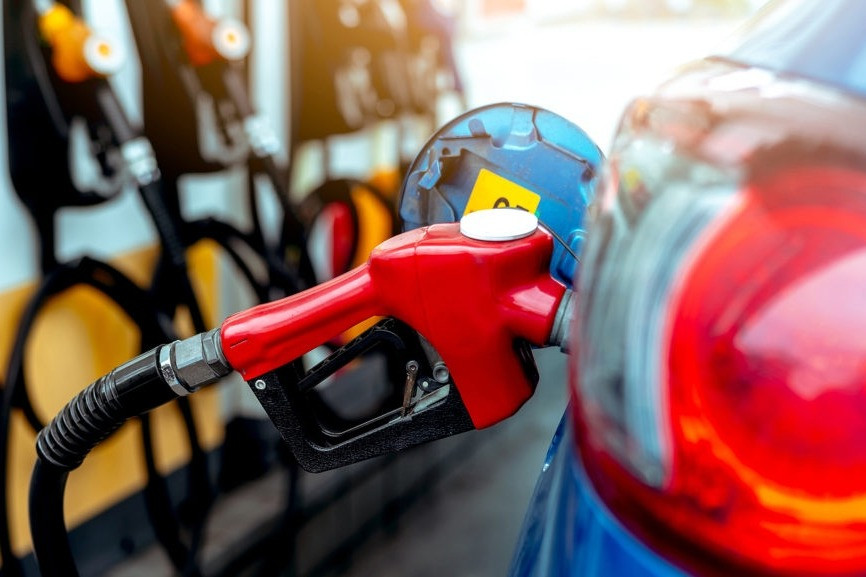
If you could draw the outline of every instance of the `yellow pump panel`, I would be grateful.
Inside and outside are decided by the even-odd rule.
[[[139,335],[136,327],[115,304],[93,288],[81,285],[53,298],[39,314],[28,341],[25,368],[30,398],[37,414],[46,421],[87,384],[139,353]],[[128,423],[92,453],[80,468],[70,475],[65,503],[66,524],[71,528],[82,523],[143,488],[146,481],[139,423],[135,420]],[[27,510],[28,485],[35,460],[35,435],[20,412],[13,413],[10,437],[9,496],[10,526],[13,548],[23,556],[31,550]],[[152,413],[156,457],[159,471],[167,473],[182,466],[189,458],[187,435],[178,410],[171,404]],[[218,250],[214,243],[204,242],[192,248],[188,255],[194,285],[206,320],[211,326],[217,318]],[[5,372],[20,315],[36,285],[32,284],[0,294],[0,367]],[[224,431],[220,416],[217,391],[213,387],[190,397],[201,441],[207,451],[222,443]],[[154,247],[124,255],[112,263],[138,283],[148,284],[158,253]],[[191,334],[188,321],[178,320],[180,335]]]

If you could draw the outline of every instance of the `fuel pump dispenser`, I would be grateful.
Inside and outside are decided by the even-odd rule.
[[[270,292],[270,297],[283,296],[316,283],[307,253],[305,229],[289,196],[287,172],[281,169],[277,157],[281,147],[279,139],[267,119],[255,110],[247,90],[243,63],[249,52],[252,40],[243,22],[230,18],[211,18],[197,0],[163,0],[148,2],[128,0],[126,4],[144,70],[143,81],[144,131],[153,143],[176,218],[181,219],[178,203],[178,180],[183,174],[208,173],[246,164],[248,177],[247,207],[252,225],[251,230],[243,231],[213,219],[183,223],[194,241],[204,237],[214,239],[232,253],[232,243],[245,244],[264,257],[269,279],[260,285],[278,290],[283,294]],[[260,222],[256,183],[258,174],[266,178],[281,209],[282,227],[280,242],[276,244],[266,239]]]
[[[50,298],[75,285],[88,284],[119,305],[140,330],[143,349],[175,337],[170,318],[179,303],[187,307],[198,331],[206,329],[187,271],[184,247],[159,185],[160,173],[151,144],[128,120],[107,79],[125,60],[114,43],[92,32],[79,16],[80,4],[25,0],[3,1],[4,44],[10,173],[15,190],[31,214],[38,232],[43,280],[24,312],[14,343],[0,410],[0,461],[4,473],[0,482],[0,548],[6,573],[14,576],[19,568],[10,544],[6,503],[6,468],[10,414],[13,408],[20,408],[36,431],[44,425],[31,405],[25,382],[24,359],[27,339],[40,309]],[[150,291],[139,287],[110,265],[88,258],[60,263],[55,250],[55,214],[63,208],[95,205],[112,198],[131,182],[136,186],[155,224],[162,249],[161,261],[175,293],[170,308],[156,301]],[[147,419],[142,419],[145,465],[149,479],[144,493],[157,538],[176,566],[195,576],[194,558],[211,495],[206,458],[188,400],[179,404],[191,449],[186,524],[192,534],[191,540],[182,539],[177,510],[171,502],[155,460]]]
[[[288,173],[278,164],[281,144],[267,119],[255,111],[247,88],[246,61],[253,43],[243,22],[229,17],[212,18],[197,0],[143,2],[130,0],[125,3],[142,66],[143,131],[152,143],[162,172],[163,193],[187,247],[206,239],[216,242],[244,277],[259,303],[291,294],[316,283],[307,253],[306,231],[288,194]],[[257,415],[240,417],[229,407],[218,477],[219,489],[228,491],[263,474],[273,465],[273,438]],[[239,168],[247,174],[244,198],[232,194],[232,207],[246,217],[241,222],[212,217],[191,219],[181,212],[181,178],[187,176],[227,172]],[[278,239],[266,235],[260,218],[259,193],[268,188],[279,205],[280,230]],[[156,285],[162,300],[170,299],[173,289],[169,282]],[[294,487],[287,487],[286,504],[294,502]],[[291,479],[295,476],[292,463],[287,463]]]

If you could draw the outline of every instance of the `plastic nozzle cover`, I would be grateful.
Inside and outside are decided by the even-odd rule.
[[[84,21],[79,18],[67,7],[60,4],[55,4],[39,16],[39,32],[52,49],[52,64],[57,74],[62,80],[73,83],[82,82],[88,79],[108,76],[119,71],[125,61],[125,54],[115,43],[104,37],[93,33]]]

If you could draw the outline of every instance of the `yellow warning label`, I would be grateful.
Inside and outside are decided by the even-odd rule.
[[[486,169],[481,169],[479,173],[463,215],[476,211],[493,208],[518,208],[534,214],[539,206],[541,196],[509,180]]]

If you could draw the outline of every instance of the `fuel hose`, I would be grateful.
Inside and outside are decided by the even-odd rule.
[[[222,354],[218,328],[171,344],[157,347],[118,367],[90,385],[69,402],[39,434],[37,440],[37,460],[31,480],[29,503],[34,552],[43,577],[74,577],[78,575],[67,536],[63,511],[63,500],[68,474],[79,467],[91,450],[115,431],[127,420],[191,393],[229,373],[231,369]]]
[[[85,285],[94,288],[120,307],[140,331],[143,349],[174,338],[170,321],[157,313],[146,292],[110,265],[85,257],[70,263],[65,263],[48,272],[23,311],[10,357],[0,412],[0,549],[4,562],[4,571],[7,576],[20,575],[21,569],[11,547],[9,529],[7,472],[10,440],[10,420],[13,409],[20,409],[35,432],[45,426],[30,402],[24,368],[25,353],[29,335],[40,312],[49,300],[75,286]],[[150,453],[149,461],[145,463],[149,474],[144,493],[157,538],[170,551],[175,540],[169,537],[177,531],[170,528],[171,506],[169,499],[160,499],[165,481],[156,470],[152,455],[152,439],[145,433],[142,438],[146,454]],[[188,431],[193,430],[194,425],[188,403],[183,401],[179,406]]]
[[[9,424],[13,408],[20,409],[35,431],[43,426],[31,403],[26,386],[23,361],[26,343],[34,321],[48,299],[77,284],[89,285],[120,306],[141,331],[142,349],[172,339],[173,329],[157,310],[150,295],[112,267],[86,258],[74,263],[61,263],[55,254],[54,215],[65,206],[90,206],[111,198],[120,190],[122,171],[115,175],[112,192],[79,190],[67,167],[71,123],[76,117],[84,120],[99,152],[101,169],[106,170],[106,147],[117,147],[141,185],[143,175],[149,187],[146,196],[153,197],[157,184],[152,177],[156,175],[146,144],[129,122],[100,70],[84,71],[86,78],[69,79],[57,68],[58,60],[47,61],[56,45],[52,41],[50,50],[45,51],[46,33],[66,27],[79,33],[87,29],[72,16],[81,9],[78,1],[67,5],[27,0],[10,0],[4,7],[7,105],[15,108],[9,116],[15,118],[15,132],[10,126],[10,142],[14,133],[16,146],[9,146],[11,176],[17,192],[35,219],[39,233],[43,281],[24,312],[12,353],[0,413],[0,507],[0,548],[7,576],[21,571],[11,547],[7,502]],[[173,508],[165,489],[165,479],[157,472],[145,415],[143,443],[148,479],[144,492],[157,540],[164,545],[175,565],[184,569],[188,576],[198,572],[188,569],[191,555],[181,540]],[[187,400],[177,403],[184,420],[193,454],[190,466],[191,495],[202,495],[201,482],[207,482],[207,465]],[[168,223],[164,220],[155,224],[169,250],[169,261],[177,263],[177,244]],[[188,305],[196,325],[203,325],[197,302]],[[192,303],[190,284],[180,283],[181,295]],[[158,218],[159,206],[152,213]],[[19,146],[19,137],[27,146]]]

